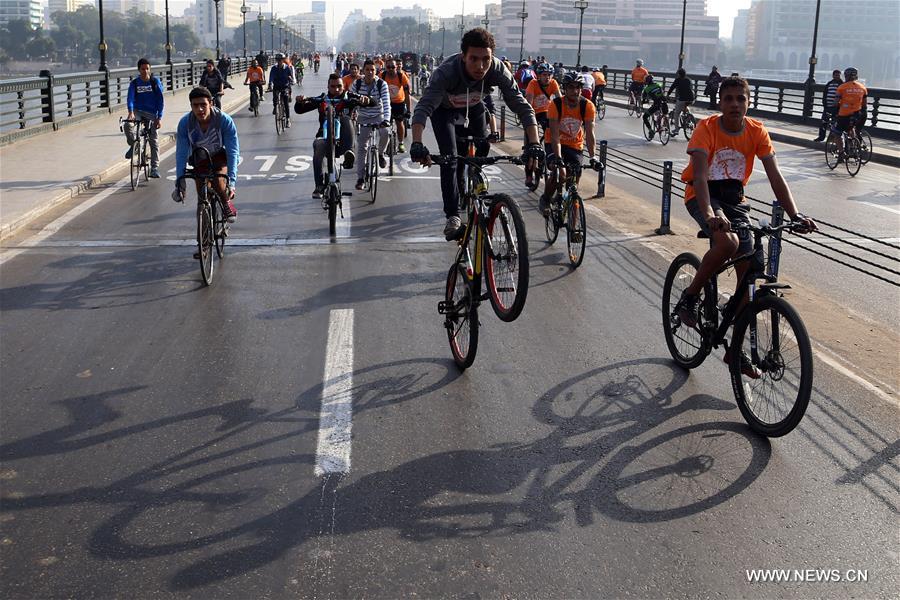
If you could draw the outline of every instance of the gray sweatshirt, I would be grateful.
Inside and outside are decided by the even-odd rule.
[[[518,115],[523,126],[537,125],[533,108],[525,99],[519,90],[510,72],[496,56],[492,58],[492,63],[483,80],[477,81],[470,79],[465,72],[461,52],[449,57],[433,71],[428,85],[421,98],[416,105],[411,123],[424,125],[435,109],[440,106],[446,109],[463,109],[481,102],[484,95],[492,93],[495,86],[499,89],[507,106]]]

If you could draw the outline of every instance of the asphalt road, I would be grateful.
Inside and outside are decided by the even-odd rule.
[[[528,302],[518,321],[501,324],[485,306],[477,363],[461,375],[452,362],[438,307],[454,247],[439,239],[442,218],[436,169],[425,173],[401,160],[402,176],[383,182],[376,205],[355,192],[335,243],[327,238],[326,214],[310,196],[313,114],[298,118],[286,135],[276,139],[269,115],[254,119],[245,111],[236,116],[243,154],[237,221],[212,288],[202,287],[193,253],[194,206],[173,204],[168,182],[100,191],[81,202],[92,207],[1,258],[0,379],[3,391],[0,485],[0,590],[6,598],[62,597],[333,598],[462,597],[583,598],[610,597],[894,597],[899,585],[897,528],[900,434],[896,408],[817,360],[812,403],[801,426],[786,438],[763,440],[749,431],[733,401],[726,367],[717,353],[689,374],[669,360],[660,325],[659,302],[667,258],[589,214],[588,254],[580,270],[569,270],[561,241],[547,247],[534,196],[520,195],[521,171],[507,166],[494,171],[492,190],[514,192],[526,213],[532,270]],[[751,569],[793,569],[790,583],[748,583]]]

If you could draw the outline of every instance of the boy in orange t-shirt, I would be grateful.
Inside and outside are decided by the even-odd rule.
[[[350,90],[352,85],[357,79],[361,78],[360,69],[359,65],[356,63],[351,63],[349,67],[349,73],[342,78],[345,90]]]
[[[697,126],[688,144],[689,164],[680,177],[686,183],[685,202],[687,210],[710,239],[710,248],[704,256],[693,280],[685,290],[673,311],[685,327],[696,327],[699,304],[699,294],[708,280],[728,259],[752,251],[750,232],[743,228],[737,233],[731,231],[732,222],[749,224],[749,209],[742,190],[749,180],[755,158],[761,159],[776,198],[792,221],[798,222],[797,234],[814,231],[816,226],[813,220],[801,214],[779,169],[768,132],[760,121],[746,117],[750,87],[742,77],[727,77],[720,84],[719,106],[721,113],[702,120]],[[741,358],[742,374],[752,378],[759,378],[759,372],[746,355]],[[739,282],[749,266],[748,261],[736,265],[736,277]],[[735,294],[746,294],[746,289],[737,289]],[[726,353],[726,363],[731,359]]]
[[[848,67],[844,72],[845,82],[836,89],[836,101],[838,105],[838,111],[835,121],[835,127],[838,132],[845,132],[854,126],[861,127],[865,122],[867,114],[867,88],[858,81],[858,70],[854,67]],[[830,137],[836,140],[839,156],[843,149],[843,136],[832,133]]]
[[[253,59],[250,66],[247,71],[244,84],[250,86],[251,98],[251,103],[248,109],[253,113],[254,105],[258,105],[259,99],[261,99],[263,94],[263,87],[265,84],[265,75],[264,71],[256,59]]]
[[[525,91],[525,98],[533,107],[537,121],[545,133],[549,128],[549,121],[547,116],[549,107],[553,99],[562,96],[558,81],[552,78],[553,69],[548,63],[540,63],[535,69],[536,77],[529,82]],[[526,167],[526,185],[530,190],[534,184],[534,172]]]
[[[392,119],[396,124],[398,144],[397,152],[401,153],[405,152],[404,142],[406,131],[404,120],[411,112],[411,105],[410,82],[406,73],[397,68],[397,61],[389,57],[385,63],[385,69],[380,78],[388,84]]]

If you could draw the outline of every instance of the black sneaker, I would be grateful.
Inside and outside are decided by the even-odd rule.
[[[457,233],[461,227],[462,223],[460,217],[456,216],[452,216],[447,218],[443,232],[446,240],[450,241],[455,239]]]
[[[125,154],[125,159],[131,159],[133,154],[133,148],[131,147],[129,147]]]
[[[387,167],[387,160],[384,154],[383,153],[379,153],[378,158],[379,167],[382,169],[386,169]]]
[[[542,194],[539,199],[539,210],[545,217],[550,215],[550,199],[546,194]]]
[[[818,143],[821,142],[823,142],[825,138],[820,136],[821,137],[818,137],[811,141]]]
[[[365,182],[363,178],[358,178],[355,187],[356,190],[363,190]]]
[[[324,186],[316,186],[312,194],[312,198],[315,199],[321,199],[323,195],[324,190]]]
[[[353,168],[355,161],[355,155],[352,150],[347,150],[344,154],[344,158],[342,168],[348,170]]]
[[[740,370],[743,375],[752,379],[758,379],[761,377],[761,373],[757,367],[753,365],[749,355],[745,352],[741,350],[740,359]],[[731,348],[726,352],[723,360],[725,363],[730,365],[731,359]]]
[[[685,290],[682,294],[675,308],[674,312],[679,318],[682,324],[691,328],[696,328],[698,320],[698,311],[699,295],[688,294]]]

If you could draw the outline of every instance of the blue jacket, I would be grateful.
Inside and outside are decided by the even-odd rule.
[[[236,127],[232,119],[229,115],[214,108],[213,110],[211,127],[215,127],[218,121],[220,143],[226,154],[227,162],[227,172],[230,188],[235,189],[240,150]],[[184,177],[188,160],[198,136],[197,124],[192,112],[188,112],[180,121],[177,128],[176,143],[176,178]]]
[[[279,88],[287,87],[289,85],[293,82],[293,69],[285,63],[282,69],[278,64],[273,65],[270,71],[269,84],[274,87]]]
[[[162,83],[157,77],[151,76],[149,81],[145,82],[138,76],[130,82],[127,98],[127,108],[129,112],[140,111],[148,113],[155,114],[157,119],[161,119],[163,115],[164,101]]]

